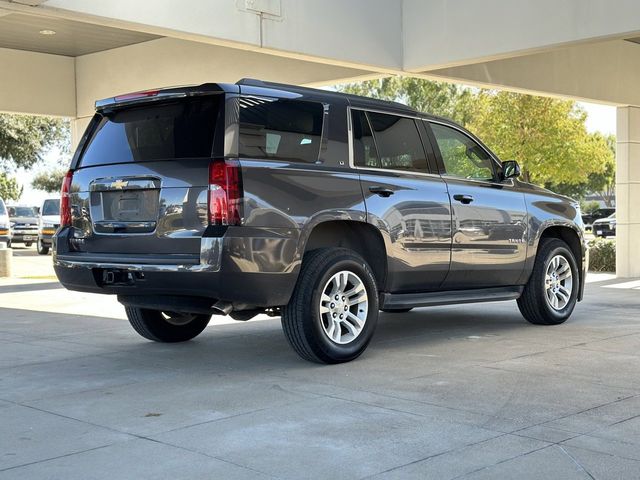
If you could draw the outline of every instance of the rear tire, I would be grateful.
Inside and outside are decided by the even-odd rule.
[[[47,255],[49,252],[49,248],[48,246],[44,246],[43,242],[40,239],[37,243],[37,253],[41,255]]]
[[[323,248],[309,252],[305,255],[297,285],[288,305],[283,308],[281,318],[283,330],[289,343],[299,356],[306,360],[318,363],[334,364],[351,361],[361,355],[368,345],[373,336],[376,327],[378,315],[378,294],[376,282],[371,270],[365,260],[353,251],[343,248]]]
[[[169,343],[184,342],[192,339],[199,335],[207,326],[211,317],[210,315],[190,314],[184,314],[173,312],[163,312],[156,310],[144,309],[136,307],[124,307],[130,323],[136,332],[146,339],[158,342]]]
[[[567,320],[573,311],[576,305],[580,279],[577,263],[572,252],[564,241],[554,238],[549,238],[541,240],[531,276],[521,296],[517,301],[518,307],[522,314],[530,323],[540,325],[555,325],[560,324]]]

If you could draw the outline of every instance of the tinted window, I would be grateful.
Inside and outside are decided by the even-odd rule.
[[[7,213],[4,202],[0,198],[0,215],[6,215]]]
[[[45,200],[42,210],[42,216],[54,216],[60,214],[60,200],[49,199],[51,200]]]
[[[445,175],[468,179],[491,181],[495,178],[494,171],[494,162],[485,150],[468,136],[453,128],[438,124],[430,124],[440,150],[445,169]]]
[[[258,98],[241,98],[240,103],[240,124],[239,153],[241,157],[252,158],[277,159],[299,162],[313,163],[318,160],[322,130],[324,109],[322,104],[313,102]]]
[[[129,108],[98,115],[98,123],[82,156],[81,167],[118,163],[200,157],[211,157],[213,138],[219,103],[218,97],[208,96]]]
[[[415,121],[409,118],[385,114],[368,112],[367,115],[373,132],[378,153],[380,168],[427,172],[427,163],[425,154]]]
[[[352,117],[354,159],[355,165],[366,167],[375,167],[380,168],[380,162],[368,120],[364,111],[352,110]]]

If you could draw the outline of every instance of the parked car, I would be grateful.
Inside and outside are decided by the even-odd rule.
[[[39,254],[44,255],[48,254],[52,244],[52,239],[55,232],[59,226],[60,220],[60,198],[52,198],[44,200],[44,201],[40,209],[41,214],[39,218],[38,231],[37,250]]]
[[[10,222],[7,210],[4,202],[2,198],[0,198],[0,242],[5,243],[8,247],[11,243],[11,235]]]
[[[214,313],[245,321],[259,313],[280,316],[286,338],[299,356],[315,362],[335,363],[353,360],[364,351],[374,334],[379,311],[398,312],[426,306],[516,299],[523,316],[533,324],[553,325],[565,322],[582,296],[587,260],[580,209],[575,201],[518,180],[520,170],[516,161],[501,162],[482,142],[454,122],[418,112],[404,105],[326,91],[248,80],[233,84],[208,84],[129,94],[96,102],[97,109],[62,185],[61,226],[54,238],[54,267],[63,286],[73,290],[117,295],[134,329],[145,338],[163,343],[190,340],[202,332]]]
[[[611,208],[607,207],[608,208],[600,208],[596,210],[589,214],[583,214],[582,219],[585,226],[585,230],[589,230],[593,231],[593,225],[595,221],[601,219],[606,218],[615,213],[615,208]]]
[[[594,221],[593,226],[593,232],[596,237],[600,237],[605,238],[616,235],[616,217],[615,213],[608,217]]]
[[[9,214],[11,231],[11,244],[19,243],[23,243],[26,247],[30,247],[37,239],[38,235],[38,217],[34,208],[25,206],[8,206],[7,209]]]

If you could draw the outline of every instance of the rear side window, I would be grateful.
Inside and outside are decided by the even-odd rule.
[[[364,111],[353,110],[352,113],[354,160],[356,166],[375,168],[380,168],[380,161],[369,122]]]
[[[240,115],[239,156],[247,158],[277,159],[295,162],[313,163],[317,161],[319,156],[322,131],[324,110],[322,104],[313,102],[278,99],[245,97],[240,99]]]
[[[377,168],[423,172],[427,172],[427,162],[425,153],[415,121],[410,118],[380,113],[354,111],[353,121],[354,149],[355,165]]]
[[[214,135],[220,102],[218,96],[205,96],[115,110],[111,112],[97,115],[97,124],[84,150],[80,163],[81,167],[110,164],[174,159],[179,158],[211,157]]]

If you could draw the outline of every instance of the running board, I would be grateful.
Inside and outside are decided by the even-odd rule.
[[[507,287],[488,288],[467,290],[448,291],[421,293],[412,293],[400,294],[382,293],[380,297],[380,309],[399,309],[419,307],[457,304],[513,300],[520,297],[524,288],[523,286],[511,286]]]

